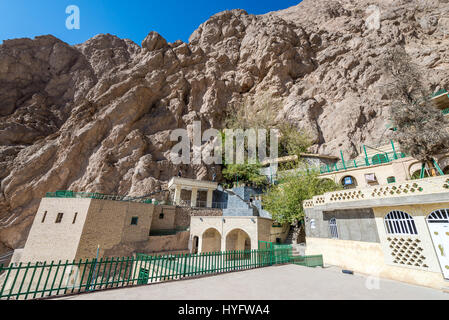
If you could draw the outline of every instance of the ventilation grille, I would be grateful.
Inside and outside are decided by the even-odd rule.
[[[421,241],[419,239],[415,239],[398,237],[388,237],[389,246],[393,264],[400,266],[405,266],[423,268],[428,268],[428,265],[426,263],[426,258],[423,253],[424,253],[424,249],[420,245]]]

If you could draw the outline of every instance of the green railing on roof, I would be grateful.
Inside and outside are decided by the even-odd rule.
[[[443,115],[448,115],[449,113],[449,108],[444,109],[442,111]]]
[[[139,254],[134,257],[110,258],[64,261],[54,262],[26,263],[12,264],[8,267],[0,266],[0,300],[25,300],[103,290],[112,288],[136,286],[194,277],[211,275],[236,271],[240,271],[270,266],[280,264],[292,263],[311,267],[322,266],[322,256],[292,257],[291,248],[275,249],[230,251],[193,254],[151,255]]]
[[[85,198],[94,199],[107,200],[120,201],[131,202],[148,203],[152,203],[152,199],[146,198],[141,198],[128,196],[110,195],[98,193],[78,192],[64,190],[62,191],[50,192],[46,193],[45,197],[48,198]]]
[[[366,158],[355,160],[339,161],[332,165],[326,165],[320,167],[320,172],[321,174],[333,172],[338,171],[343,171],[354,168],[365,167],[371,166],[388,163],[393,161],[399,159],[407,157],[404,153],[400,152],[396,152],[392,151],[392,152],[379,153],[370,158]]]

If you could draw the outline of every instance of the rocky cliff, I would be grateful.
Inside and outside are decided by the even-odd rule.
[[[187,43],[180,41],[169,43],[156,32],[151,32],[140,46],[127,39],[120,39],[112,35],[99,35],[79,45],[71,46],[51,36],[43,36],[32,39],[5,40],[0,48],[0,252],[23,246],[41,197],[47,192],[63,189],[130,195],[142,195],[162,188],[180,168],[170,163],[168,155],[173,143],[169,141],[170,131],[177,128],[191,128],[193,120],[201,121],[204,130],[210,127],[221,128],[225,108],[230,104],[268,92],[284,102],[277,116],[309,131],[315,142],[311,151],[338,155],[341,148],[347,157],[356,155],[361,143],[376,144],[391,134],[386,128],[390,98],[383,93],[384,78],[378,66],[387,48],[401,44],[423,69],[423,74],[432,90],[449,87],[449,1],[329,0],[306,0],[294,7],[260,16],[250,15],[241,9],[215,14],[194,32]],[[204,178],[211,176],[210,169],[202,164],[182,168],[185,176]],[[366,22],[377,9],[380,14],[380,27],[372,29]]]

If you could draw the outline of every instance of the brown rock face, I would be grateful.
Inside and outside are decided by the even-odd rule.
[[[118,194],[143,195],[163,188],[167,182],[180,168],[169,161],[169,152],[174,143],[169,141],[171,129],[190,128],[194,120],[201,121],[203,130],[211,127],[222,128],[223,111],[229,104],[269,92],[285,103],[277,116],[308,130],[314,140],[313,151],[338,155],[341,148],[347,157],[356,154],[361,143],[376,144],[391,137],[386,125],[390,100],[383,93],[384,78],[376,64],[382,59],[385,49],[400,44],[422,67],[430,89],[449,88],[449,26],[447,1],[374,1],[356,0],[328,1],[305,0],[297,6],[260,16],[249,15],[243,10],[226,11],[213,16],[193,33],[188,44],[181,41],[167,43],[157,32],[150,32],[140,47],[131,41],[110,35],[99,35],[77,46],[70,46],[52,36],[4,41],[0,48],[0,252],[23,246],[41,197],[47,192],[61,189]],[[181,168],[185,176],[211,179],[212,171],[203,164]],[[370,30],[365,23],[373,4],[380,9],[380,30]]]

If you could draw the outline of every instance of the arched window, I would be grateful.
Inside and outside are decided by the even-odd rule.
[[[427,217],[427,221],[430,223],[449,223],[449,209],[441,209],[439,210],[434,211]]]
[[[372,157],[372,164],[374,165],[378,164],[387,163],[388,161],[388,159],[386,155],[384,154],[376,154],[376,155]]]
[[[357,186],[357,182],[355,178],[351,176],[345,176],[341,181],[341,183],[345,189],[354,188],[358,187]]]
[[[407,213],[402,211],[394,210],[387,214],[384,219],[386,228],[388,234],[407,234],[414,235],[418,234],[414,220],[412,216]]]
[[[330,233],[332,238],[337,239],[338,237],[337,223],[336,218],[331,218],[329,222]]]

